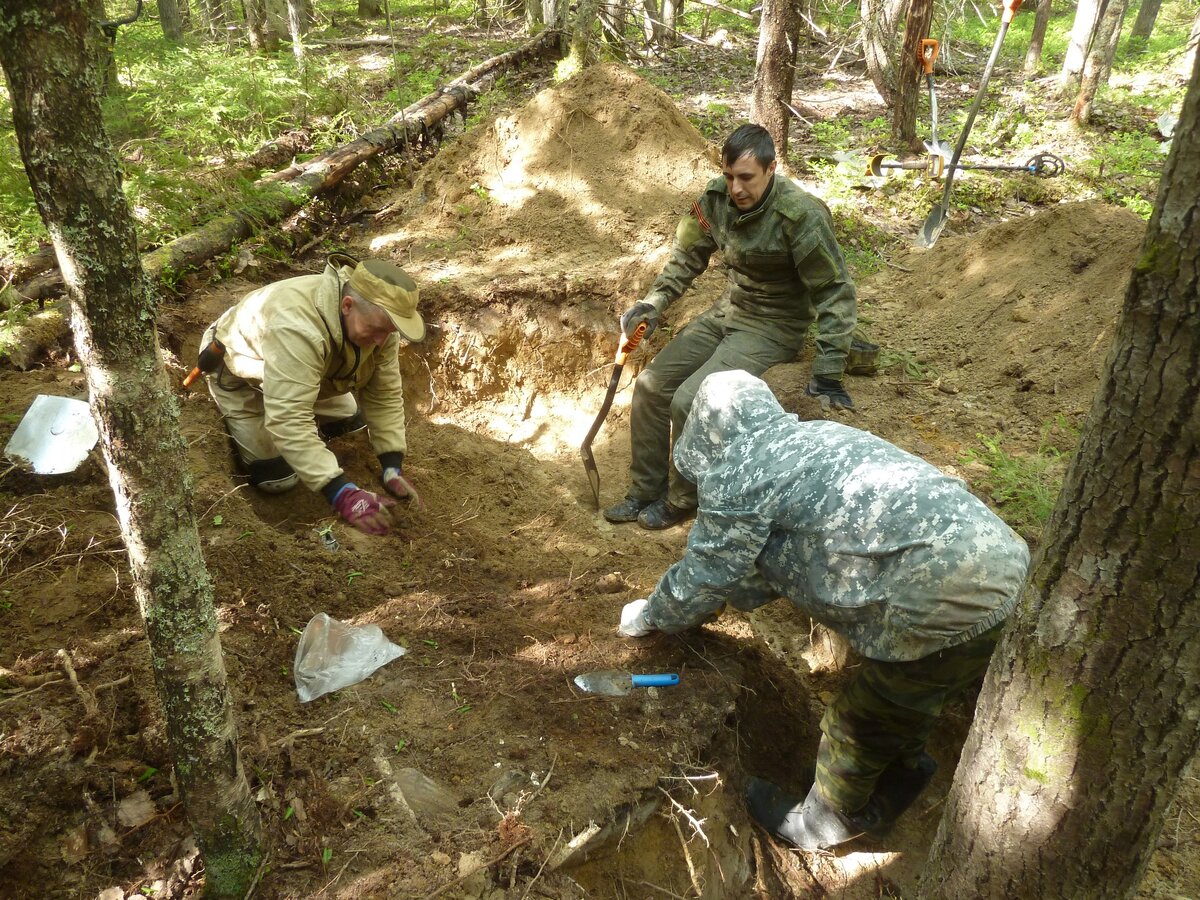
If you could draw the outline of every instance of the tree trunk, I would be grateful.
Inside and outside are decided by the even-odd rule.
[[[661,17],[657,0],[642,0],[643,24],[643,33],[646,44],[655,47],[661,43],[662,35]]]
[[[247,38],[252,49],[257,52],[270,54],[274,54],[279,49],[279,36],[270,21],[269,0],[243,0],[246,19]]]
[[[259,191],[254,210],[238,211],[218,218],[143,256],[142,267],[154,278],[191,269],[254,233],[258,229],[294,212],[315,195],[337,184],[354,168],[377,155],[398,149],[438,131],[438,124],[455,111],[464,110],[472,99],[492,85],[501,73],[558,46],[558,33],[547,30],[522,46],[484,61],[395,115],[384,124],[345,144],[256,181]],[[14,286],[23,300],[40,300],[53,296],[62,288],[62,274],[54,272]]]
[[[1100,86],[1106,82],[1119,38],[1123,19],[1127,5],[1127,0],[1108,0],[1096,29],[1083,71],[1079,93],[1071,117],[1073,123],[1080,126],[1088,123],[1095,96]]]
[[[777,158],[786,164],[791,114],[787,106],[792,100],[799,28],[799,20],[791,0],[765,0],[760,25],[751,113],[750,118],[769,132],[775,143]]]
[[[157,7],[162,31],[165,38],[172,42],[180,42],[183,37],[183,20],[180,8],[179,0],[157,0]]]
[[[363,18],[379,18],[382,14],[381,0],[358,0],[358,15]]]
[[[1140,7],[1130,34],[1130,44],[1137,43],[1142,49],[1146,45],[1154,27],[1161,5],[1162,0],[1143,0]]]
[[[1028,76],[1034,76],[1039,71],[1045,36],[1052,11],[1052,0],[1040,0],[1037,6],[1035,19],[1024,63],[1024,73]]]
[[[96,71],[88,66],[86,44],[98,31],[95,20],[76,0],[47,0],[32,6],[25,0],[0,0],[0,59],[9,83],[15,128],[30,184],[67,279],[78,356],[83,362],[132,572],[135,596],[146,627],[152,664],[182,797],[205,863],[208,894],[221,897],[244,897],[263,857],[260,822],[240,760],[214,608],[212,583],[201,556],[177,404],[163,366],[156,331],[157,298],[138,262],[136,235],[121,186],[120,173],[102,121]]]
[[[920,98],[926,87],[926,82],[919,43],[928,36],[932,20],[933,8],[932,0],[911,0],[907,16],[900,56],[897,86],[892,119],[892,136],[896,147],[919,152],[924,148],[917,134],[916,122]]]
[[[898,27],[905,5],[905,0],[861,0],[861,9],[863,36],[862,42],[868,73],[885,104],[889,106],[894,105],[897,80],[894,62],[899,46]]]
[[[1079,0],[1070,40],[1059,79],[1060,95],[1065,98],[1076,92],[1093,36],[1107,0]]]
[[[598,21],[599,0],[578,0],[570,41],[568,54],[562,65],[562,71],[572,75],[590,63],[592,54],[591,50],[594,29]]]
[[[925,898],[1086,897],[1090,900],[1132,897],[1154,849],[1182,770],[1197,752],[1196,710],[1200,708],[1200,607],[1196,592],[1196,563],[1200,555],[1200,343],[1197,259],[1200,255],[1200,66],[1193,72],[1155,206],[1127,291],[1108,362],[1029,583],[990,668],[921,885]]]
[[[682,12],[683,0],[661,0],[660,8],[662,25],[661,42],[666,46],[671,46],[677,43],[676,38],[678,31],[679,18]]]
[[[287,0],[287,20],[291,41],[293,55],[297,66],[297,70],[303,79],[305,71],[305,58],[304,37],[308,30],[308,23],[304,0]]]

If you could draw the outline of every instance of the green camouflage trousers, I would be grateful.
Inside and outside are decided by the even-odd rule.
[[[691,510],[697,506],[696,487],[675,470],[671,450],[684,425],[693,400],[703,379],[714,372],[742,369],[757,377],[774,365],[792,360],[796,355],[796,350],[752,332],[727,330],[724,317],[709,310],[694,319],[658,353],[636,380],[631,408],[631,456],[629,496],[645,501],[652,501],[664,496],[674,507]]]
[[[868,802],[879,776],[893,763],[914,767],[936,720],[947,702],[967,689],[984,674],[1005,625],[1001,623],[972,640],[914,661],[890,662],[866,659],[852,682],[834,699],[821,720],[822,737],[817,754],[816,784],[824,800],[843,812],[856,812]]]

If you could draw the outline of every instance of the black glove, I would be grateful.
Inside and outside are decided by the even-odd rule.
[[[659,312],[653,304],[645,302],[639,302],[634,305],[621,316],[620,322],[623,333],[627,336],[631,336],[639,324],[645,321],[647,328],[643,338],[648,338],[656,329],[659,316]]]
[[[835,408],[854,409],[854,403],[839,379],[826,376],[814,375],[806,388],[806,395],[814,397],[827,397],[830,405]]]

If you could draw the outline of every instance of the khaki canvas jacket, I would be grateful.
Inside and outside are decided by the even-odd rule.
[[[958,480],[872,434],[831,421],[804,422],[785,412],[764,382],[740,370],[711,374],[702,384],[674,452],[675,466],[698,486],[699,508],[684,557],[664,574],[649,598],[645,620],[660,631],[675,632],[698,624],[728,604],[745,611],[785,596],[805,615],[843,634],[859,654],[882,661],[911,661],[968,641],[1006,619],[1018,601],[1031,559],[1024,541]]]
[[[317,491],[344,472],[318,435],[313,410],[316,401],[349,392],[356,392],[375,453],[406,452],[402,382],[398,363],[399,334],[392,334],[379,348],[359,348],[344,335],[339,305],[351,269],[327,265],[323,274],[291,278],[256,289],[224,313],[214,325],[215,336],[225,344],[224,367],[228,373],[262,391],[266,429],[287,461],[309,488]]]
[[[644,300],[662,312],[704,272],[714,251],[721,250],[729,285],[713,309],[724,314],[729,328],[755,333],[799,351],[813,319],[817,320],[816,349],[812,374],[841,377],[856,323],[856,292],[835,237],[828,207],[788,179],[776,174],[760,206],[743,215],[729,197],[724,178],[714,179],[677,228],[671,257]]]

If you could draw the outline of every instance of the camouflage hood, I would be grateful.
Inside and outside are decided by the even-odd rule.
[[[715,373],[705,378],[695,398],[682,433],[674,449],[674,464],[684,476],[697,484],[726,454],[731,446],[740,442],[757,443],[775,425],[793,425],[797,420],[795,416],[785,412],[767,385],[759,379],[742,370]]]

